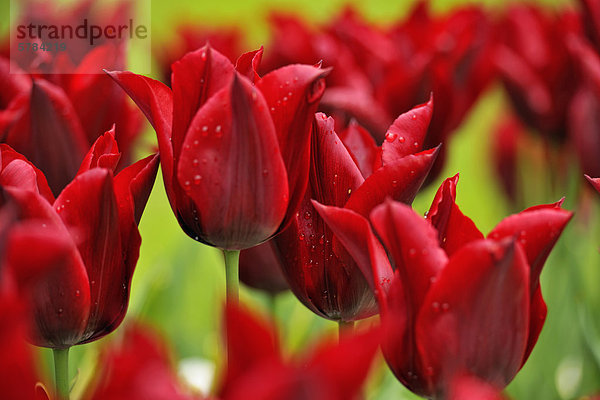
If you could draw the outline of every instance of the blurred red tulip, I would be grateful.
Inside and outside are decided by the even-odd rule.
[[[547,139],[562,142],[566,139],[567,129],[567,110],[574,88],[573,84],[575,72],[573,61],[568,52],[565,39],[571,34],[579,32],[579,24],[574,13],[567,11],[554,15],[541,8],[530,5],[515,5],[509,8],[498,29],[502,32],[502,42],[494,58],[497,68],[516,113],[523,122]]]
[[[370,220],[390,256],[394,270],[390,265],[366,218],[350,210],[325,206],[315,202],[318,211],[362,270],[377,296],[385,335],[382,349],[388,364],[401,382],[414,392],[427,397],[442,398],[448,395],[451,383],[461,374],[467,373],[498,388],[503,388],[511,381],[528,357],[536,342],[546,316],[546,307],[540,292],[539,276],[546,258],[572,214],[559,208],[560,203],[533,207],[503,220],[485,239],[470,219],[463,215],[455,203],[456,176],[445,181],[440,188],[425,221],[404,204],[388,200],[370,213]]]
[[[107,75],[85,73],[87,65],[103,62],[121,66],[119,51],[110,46],[99,47],[88,53],[73,74],[38,74],[30,75],[9,73],[9,60],[0,59],[0,76],[4,86],[0,108],[0,141],[7,144],[26,157],[43,171],[54,194],[58,195],[63,188],[74,178],[78,168],[87,150],[101,134],[116,124],[118,131],[117,136],[123,153],[119,166],[119,170],[131,162],[134,142],[141,132],[141,116],[119,87]]]
[[[6,145],[0,145],[1,162],[0,179],[3,190],[16,202],[20,220],[40,220],[43,226],[55,235],[69,238],[70,250],[64,262],[28,293],[32,305],[35,324],[31,339],[34,344],[54,348],[63,348],[96,340],[114,330],[125,316],[133,271],[138,258],[141,240],[137,227],[154,181],[158,166],[158,155],[150,156],[124,169],[118,175],[112,176],[120,157],[113,131],[109,131],[99,138],[85,157],[74,180],[54,199],[48,188],[42,173]],[[35,243],[36,247],[49,246],[43,240]]]
[[[101,353],[99,362],[100,370],[88,390],[88,394],[83,398],[93,400],[184,400],[201,399],[191,395],[178,383],[168,350],[161,339],[149,327],[138,325],[128,326],[121,342],[108,347]]]
[[[207,45],[185,56],[173,65],[172,90],[157,81],[127,72],[109,72],[145,113],[157,131],[166,190],[173,210],[184,232],[194,239],[222,249],[237,250],[255,246],[272,237],[281,227],[285,226],[296,211],[308,179],[310,124],[324,88],[322,79],[329,71],[306,65],[291,65],[271,72],[261,78],[255,72],[263,50],[241,55],[235,68],[228,59]]]
[[[241,308],[228,307],[225,314],[226,334],[230,359],[220,398],[224,400],[286,400],[292,398],[296,399],[327,400],[350,400],[360,398],[361,388],[369,372],[379,341],[379,333],[377,329],[347,337],[338,344],[322,343],[313,351],[293,361],[287,361],[282,358],[276,333],[271,325],[262,319]]]
[[[290,227],[274,238],[273,243],[291,289],[304,305],[320,316],[333,320],[352,321],[373,315],[376,311],[375,299],[363,275],[347,252],[338,245],[335,235],[325,224],[311,203],[311,198],[325,204],[352,210],[367,217],[371,209],[389,196],[397,200],[410,204],[424,181],[437,155],[437,149],[420,152],[431,116],[433,105],[432,100],[398,117],[389,128],[383,146],[377,147],[367,131],[354,123],[341,135],[343,142],[334,131],[334,120],[318,113],[314,123],[311,150],[310,182],[301,206]]]

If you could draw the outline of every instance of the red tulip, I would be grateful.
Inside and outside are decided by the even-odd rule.
[[[70,247],[70,237],[59,232],[52,232],[44,227],[40,221],[17,222],[16,208],[10,198],[8,203],[0,209],[0,246],[3,250],[0,262],[0,318],[3,322],[0,327],[0,351],[3,355],[0,364],[0,391],[3,399],[11,400],[30,399],[41,399],[43,388],[36,389],[36,384],[39,380],[34,357],[30,345],[25,341],[30,328],[29,319],[30,306],[21,295],[30,290],[68,259]],[[35,251],[31,251],[32,243],[36,243]]]
[[[100,370],[89,387],[86,399],[95,400],[109,399],[118,400],[180,400],[196,398],[187,393],[183,386],[177,382],[177,378],[170,359],[168,350],[161,339],[147,327],[135,325],[127,328],[122,342],[108,347],[101,353],[99,362]]]
[[[141,132],[141,122],[139,112],[130,105],[126,96],[114,82],[106,75],[85,73],[88,65],[103,62],[119,65],[119,53],[110,46],[103,46],[91,51],[76,69],[74,75],[38,74],[34,77],[23,74],[9,74],[9,61],[0,58],[0,76],[4,83],[0,115],[0,141],[8,144],[17,151],[24,155],[42,170],[48,179],[52,191],[56,195],[74,178],[78,168],[87,150],[102,133],[110,129],[114,123],[117,127],[117,136],[123,152],[119,170],[131,161],[134,141]]]
[[[240,308],[229,307],[226,311],[225,318],[228,347],[231,353],[230,361],[220,398],[224,400],[284,400],[291,399],[338,400],[356,399],[367,376],[378,345],[379,334],[377,329],[346,338],[339,344],[322,343],[313,351],[289,362],[282,358],[276,333],[271,325],[251,313]]]
[[[447,396],[451,384],[459,375],[468,374],[498,388],[503,388],[511,381],[527,359],[536,342],[546,316],[546,307],[540,292],[539,276],[546,258],[572,214],[559,208],[560,203],[533,207],[503,220],[485,239],[470,219],[463,215],[454,201],[457,177],[445,180],[438,192],[425,221],[406,205],[389,200],[372,211],[369,218],[390,256],[394,270],[387,261],[367,219],[350,210],[314,204],[341,243],[361,268],[377,295],[382,321],[386,331],[382,348],[387,362],[399,380],[415,393],[436,399]]]
[[[567,121],[566,114],[573,91],[573,79],[575,73],[573,61],[568,52],[565,40],[570,34],[578,31],[578,24],[573,13],[567,12],[557,15],[550,14],[538,7],[527,5],[519,5],[510,8],[499,27],[503,35],[502,43],[494,59],[505,87],[516,113],[522,121],[548,139],[562,142],[566,137]]]
[[[172,82],[173,90],[154,80],[127,72],[109,72],[145,113],[157,132],[166,190],[173,210],[184,232],[196,240],[227,250],[237,250],[252,247],[268,239],[287,223],[299,204],[308,178],[310,123],[324,88],[322,79],[329,71],[305,65],[293,65],[281,68],[260,78],[255,72],[263,50],[242,55],[235,66],[217,51],[205,46],[173,64]]]
[[[344,249],[340,247],[334,234],[325,224],[310,202],[312,198],[324,204],[345,208],[367,216],[371,210],[388,196],[403,202],[410,204],[426,177],[437,153],[437,149],[420,152],[431,116],[433,106],[432,101],[398,117],[388,130],[385,142],[378,148],[368,133],[355,123],[339,138],[333,129],[334,121],[323,114],[317,114],[314,124],[311,148],[310,182],[300,208],[291,225],[273,240],[286,277],[291,289],[301,302],[318,315],[332,320],[353,321],[372,315],[376,312],[375,300],[363,275]]]
[[[452,382],[449,399],[452,400],[503,400],[506,398],[501,394],[501,390],[489,384],[471,376],[465,375],[460,375]]]
[[[260,245],[245,250],[240,253],[239,273],[240,281],[250,287],[264,291],[275,295],[290,288],[282,271],[281,261],[272,248],[273,242],[269,241]]]
[[[577,65],[582,75],[581,79],[571,101],[568,111],[569,134],[577,154],[582,171],[587,174],[594,176],[600,175],[600,160],[598,156],[600,149],[600,122],[597,117],[600,110],[600,57],[591,44],[582,38],[572,35],[568,42],[570,50],[577,61]]]
[[[111,332],[121,323],[126,311],[132,274],[138,258],[141,240],[137,227],[155,178],[158,165],[158,155],[150,156],[126,168],[113,177],[113,171],[120,158],[112,130],[100,137],[85,157],[74,180],[54,199],[48,188],[43,174],[6,145],[0,145],[1,164],[0,183],[5,191],[17,204],[20,219],[41,221],[45,227],[56,235],[68,236],[70,245],[69,257],[45,279],[30,292],[35,324],[31,340],[37,345],[59,349],[96,340]],[[41,241],[34,246],[48,246]]]

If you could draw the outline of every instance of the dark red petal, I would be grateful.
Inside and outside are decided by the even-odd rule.
[[[171,138],[175,163],[177,163],[183,144],[193,120],[198,111],[206,101],[229,84],[232,76],[235,71],[233,65],[227,58],[207,45],[195,51],[188,53],[172,65],[173,111],[173,129]]]
[[[446,392],[453,377],[458,373],[468,372],[483,380],[499,387],[504,387],[511,381],[520,368],[527,343],[530,313],[529,272],[526,257],[520,245],[513,240],[507,239],[501,242],[482,240],[470,243],[455,253],[438,277],[427,294],[417,320],[416,333],[418,348],[422,358],[424,369],[439,395]]]
[[[237,60],[235,68],[239,73],[247,77],[251,82],[255,83],[259,81],[260,77],[257,72],[262,58],[263,52],[263,48],[261,45],[260,49],[242,54]]]
[[[427,103],[419,106],[399,116],[388,129],[382,147],[382,160],[384,165],[393,163],[405,156],[416,153],[422,150],[424,142],[432,116],[433,110],[433,95]]]
[[[94,340],[112,331],[124,316],[127,305],[128,293],[128,285],[131,278],[123,260],[118,208],[114,192],[112,172],[101,168],[94,168],[76,177],[63,191],[56,201],[54,206],[66,226],[70,227],[87,271],[90,284],[91,302],[90,316],[86,329],[85,341]]]
[[[311,142],[311,159],[309,183],[312,198],[326,205],[343,206],[348,200],[351,195],[364,181],[361,173],[345,146],[334,131],[334,121],[331,117],[327,118],[324,114],[318,113],[315,117]]]
[[[586,179],[590,182],[595,189],[600,193],[600,178],[591,178],[590,176],[586,175],[585,174]]]
[[[339,241],[352,257],[361,270],[371,289],[382,301],[393,276],[393,271],[383,247],[375,236],[367,219],[351,210],[330,206],[323,205],[313,200],[312,204]]]
[[[132,217],[136,225],[139,224],[140,220],[156,178],[157,170],[159,162],[159,154],[153,154],[127,167],[117,174],[114,179],[115,193],[119,206],[121,219],[126,214],[125,207],[130,208]]]
[[[531,269],[531,277],[530,281],[531,285],[530,292],[533,294],[539,283],[539,277],[546,259],[560,236],[564,228],[571,218],[573,214],[568,211],[557,208],[552,204],[542,208],[538,208],[531,210],[526,210],[508,217],[503,220],[488,234],[488,238],[495,239],[500,239],[510,237],[517,237],[524,249]]]
[[[130,283],[139,255],[139,251],[141,243],[141,238],[137,228],[155,180],[157,172],[159,160],[158,153],[147,157],[124,169],[114,178],[114,187],[117,204],[119,211],[119,217],[121,244],[123,252],[123,262],[126,266],[127,283]]]
[[[288,183],[290,199],[287,213],[281,229],[288,224],[302,201],[307,184],[310,159],[310,136],[315,113],[325,88],[324,78],[329,73],[330,69],[321,69],[306,65],[289,65],[266,74],[256,85],[266,99],[275,127],[282,155],[288,175]]]
[[[57,195],[75,175],[82,159],[87,149],[87,141],[77,116],[69,99],[62,89],[42,79],[37,79],[32,86],[28,110],[10,131],[5,141],[18,152],[25,155],[29,160],[43,171],[54,194]]]
[[[134,74],[130,72],[108,71],[106,72],[119,84],[138,106],[147,118],[157,133],[159,148],[161,156],[161,163],[166,191],[172,206],[175,210],[175,195],[172,184],[174,172],[173,151],[173,147],[171,141],[171,130],[173,115],[173,95],[170,89],[160,82],[143,76]]]
[[[401,203],[392,201],[388,199],[385,203],[375,208],[371,213],[370,218],[377,233],[391,257],[393,267],[399,273],[404,285],[404,290],[408,298],[408,306],[411,320],[415,317],[430,286],[449,260],[443,250],[438,246],[437,233],[430,224],[409,207]]]
[[[252,247],[264,241],[274,234],[284,217],[288,204],[287,176],[274,129],[264,98],[247,80],[236,74],[230,86],[210,98],[195,116],[185,140],[179,163],[177,167],[179,184],[194,202],[198,213],[203,239],[214,246],[226,249],[242,249]]]
[[[78,175],[92,168],[105,168],[114,171],[116,168],[121,156],[115,137],[115,128],[114,124],[111,130],[98,137],[88,152],[85,156],[77,173]]]
[[[368,131],[361,126],[353,119],[348,126],[339,136],[342,141],[360,169],[362,174],[365,178],[371,175],[373,171],[381,167],[381,150],[376,144],[373,138]]]
[[[374,207],[382,203],[386,197],[390,197],[395,200],[410,204],[423,183],[439,151],[439,145],[437,148],[404,157],[394,163],[385,165],[376,171],[366,179],[364,183],[355,191],[353,191],[345,207],[353,210],[366,217]]]
[[[44,174],[23,156],[15,151],[6,144],[0,144],[0,181],[3,186],[12,186],[24,188],[28,188],[37,192],[43,197],[51,203],[54,201],[54,197],[49,187]],[[12,165],[15,161],[16,165]]]
[[[541,292],[541,287],[539,284],[533,293],[530,305],[530,316],[529,333],[527,347],[522,362],[522,366],[527,361],[537,341],[545,322],[547,314],[547,307]]]
[[[458,174],[453,177],[445,180],[440,187],[437,192],[426,218],[428,219],[438,232],[438,238],[440,245],[446,252],[450,256],[461,247],[469,242],[479,239],[483,239],[483,235],[477,228],[471,219],[462,214],[455,202],[456,194],[456,186],[458,179]]]
[[[90,304],[90,292],[87,272],[75,244],[62,222],[50,204],[35,192],[11,188],[6,188],[6,190],[15,201],[19,210],[19,219],[37,221],[49,234],[59,238],[64,245],[70,247],[64,258],[59,258],[54,266],[47,271],[43,278],[36,281],[27,291],[31,304],[34,320],[31,337],[32,343],[46,347],[62,348],[77,344],[83,336],[88,319]],[[41,254],[31,254],[32,246],[36,248],[36,253],[52,252],[56,240],[46,241],[43,236],[38,236],[39,242],[31,241],[16,243],[11,247],[10,258],[17,269],[30,270],[35,267],[23,265],[30,262],[39,262],[35,258]]]

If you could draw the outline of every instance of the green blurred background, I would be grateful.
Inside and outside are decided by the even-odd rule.
[[[524,158],[520,174],[528,189],[526,205],[553,202],[566,195],[565,208],[578,211],[548,260],[542,276],[542,288],[549,310],[546,324],[531,358],[507,390],[514,399],[573,399],[600,391],[600,258],[598,250],[600,243],[600,199],[582,190],[583,181],[573,159],[567,187],[551,190],[550,173]],[[133,279],[131,304],[124,325],[140,319],[156,328],[171,344],[175,366],[182,359],[194,358],[208,360],[219,368],[221,362],[220,319],[224,296],[224,272],[222,256],[218,250],[196,243],[181,231],[169,207],[160,175],[140,225],[143,240],[139,262]],[[266,18],[272,10],[293,12],[314,23],[330,20],[347,4],[352,4],[371,22],[386,24],[406,14],[415,3],[408,1],[287,0],[283,1],[251,0],[221,0],[217,2],[186,0],[153,1],[151,5],[153,48],[168,46],[178,24],[189,21],[206,27],[236,26],[248,34],[248,42],[256,47],[265,44],[265,53],[269,51]],[[439,179],[420,193],[413,206],[422,214],[427,209],[440,182],[446,177],[460,173],[457,201],[463,212],[472,218],[483,232],[487,232],[505,216],[513,212],[499,187],[492,170],[489,135],[508,103],[499,85],[493,85],[480,100],[448,144],[449,155],[447,164]],[[281,295],[272,302],[265,294],[242,288],[242,300],[267,313],[274,308],[285,348],[290,353],[296,353],[322,335],[336,335],[338,325],[318,318],[306,309],[289,293]],[[393,376],[379,357],[370,377],[366,399],[412,399],[417,397],[409,393]],[[75,395],[80,394],[93,371],[98,350],[108,341],[118,340],[123,328],[106,338],[72,350],[72,374],[79,374],[74,389]],[[431,1],[434,11],[443,12],[468,2],[459,0]],[[504,0],[480,1],[490,8],[500,8],[506,5]],[[547,0],[542,2],[547,7],[559,7],[570,3]],[[144,140],[148,143],[155,143],[154,133],[149,128]],[[49,350],[41,350],[41,357],[49,367]],[[50,382],[50,367],[44,372]]]

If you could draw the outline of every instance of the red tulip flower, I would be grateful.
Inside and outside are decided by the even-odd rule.
[[[158,155],[150,156],[126,168],[116,175],[112,173],[120,158],[113,131],[101,136],[87,154],[74,180],[54,199],[42,173],[6,145],[0,145],[2,163],[0,173],[0,185],[17,204],[20,219],[41,221],[45,227],[56,235],[69,235],[71,248],[68,259],[50,276],[45,279],[30,293],[35,323],[31,339],[34,344],[55,349],[64,349],[74,345],[94,341],[113,331],[123,320],[127,308],[131,279],[138,257],[141,240],[137,227],[154,181],[158,165]],[[43,241],[34,247],[45,246]]]
[[[39,377],[31,347],[26,340],[30,327],[31,318],[29,318],[31,307],[22,294],[36,287],[39,282],[50,275],[68,259],[71,241],[69,236],[46,229],[40,221],[17,222],[16,206],[9,197],[7,204],[0,209],[0,246],[2,250],[2,256],[0,260],[0,318],[3,322],[0,326],[0,351],[3,355],[0,364],[0,392],[5,400],[25,400],[42,399],[36,393],[42,394],[43,388],[36,388]],[[32,252],[32,243],[37,244]]]
[[[281,260],[276,254],[273,248],[273,241],[269,241],[260,245],[244,250],[240,254],[239,273],[240,281],[248,286],[268,293],[272,296],[274,296],[281,292],[290,289],[283,272],[283,268],[281,264]]]
[[[122,91],[110,78],[103,74],[91,74],[86,70],[87,66],[103,62],[120,64],[118,51],[110,46],[101,46],[90,52],[75,70],[75,74],[37,74],[33,75],[9,73],[9,61],[0,57],[0,79],[3,83],[0,104],[0,142],[9,144],[12,148],[25,156],[43,171],[54,194],[58,195],[65,186],[74,178],[87,151],[100,135],[115,125],[122,155],[118,170],[131,162],[134,142],[142,131],[141,116]]]
[[[575,14],[567,11],[554,16],[541,8],[528,5],[517,5],[510,8],[498,28],[502,33],[502,42],[494,59],[510,100],[516,113],[523,122],[547,139],[560,142],[565,140],[567,132],[567,110],[573,91],[573,77],[576,76],[573,60],[568,51],[565,38],[579,30],[579,24]]]
[[[398,117],[389,128],[383,145],[379,148],[366,130],[353,123],[340,137],[334,132],[334,120],[322,114],[316,114],[311,149],[310,181],[301,206],[290,226],[273,240],[286,277],[291,289],[304,305],[320,316],[337,321],[353,321],[373,315],[376,311],[375,299],[363,275],[352,259],[338,243],[335,235],[327,226],[311,204],[311,198],[328,205],[340,207],[368,216],[371,210],[388,196],[403,202],[410,204],[424,181],[437,154],[437,149],[420,152],[431,116],[433,105],[432,100]]]
[[[572,214],[559,208],[560,203],[533,207],[505,219],[485,238],[470,219],[462,214],[454,200],[457,177],[446,180],[441,186],[425,220],[404,204],[388,200],[370,213],[369,220],[350,210],[314,204],[343,245],[361,267],[377,297],[385,333],[382,349],[387,362],[398,379],[413,392],[431,398],[447,398],[452,383],[460,375],[468,374],[497,388],[503,388],[511,381],[527,359],[537,340],[546,316],[546,307],[540,291],[539,276],[546,258]],[[371,223],[385,247],[385,252],[371,229]],[[386,250],[390,257],[391,266],[386,257]]]
[[[308,178],[310,124],[324,88],[322,80],[328,71],[305,65],[287,65],[260,78],[255,72],[263,50],[242,55],[235,66],[219,52],[206,46],[186,55],[172,66],[172,90],[157,81],[128,72],[109,72],[145,113],[157,132],[166,190],[173,210],[184,232],[196,240],[222,249],[239,250],[260,244],[275,234],[296,210]]]

